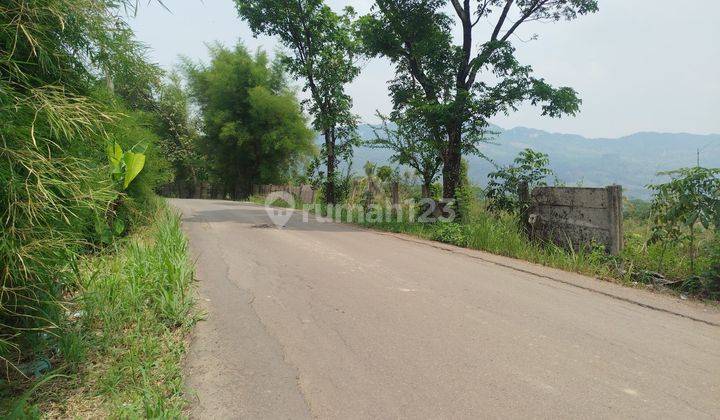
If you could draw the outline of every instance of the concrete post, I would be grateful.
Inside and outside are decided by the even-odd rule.
[[[529,213],[531,204],[530,199],[530,195],[529,186],[527,182],[521,182],[518,189],[518,193],[520,208],[520,220],[522,229],[527,233],[531,233],[531,227],[529,223]]]
[[[399,184],[396,180],[391,183],[391,193],[392,205],[394,206],[399,205],[400,201],[399,194]]]
[[[618,185],[615,185],[606,187],[608,198],[609,236],[609,246],[608,252],[613,255],[618,255],[623,250],[624,244],[623,218],[622,187]]]

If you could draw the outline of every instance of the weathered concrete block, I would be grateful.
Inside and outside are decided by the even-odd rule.
[[[615,255],[619,254],[623,247],[622,188],[618,186],[611,186],[604,188],[539,187],[529,193],[521,188],[520,194],[524,201],[529,201],[528,208],[522,217],[527,219],[527,228],[532,237],[555,243],[561,246],[577,249],[591,245],[593,242],[604,245],[608,252]]]

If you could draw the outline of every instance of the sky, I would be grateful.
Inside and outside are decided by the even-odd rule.
[[[527,105],[509,115],[499,115],[491,121],[504,128],[523,126],[554,132],[579,134],[589,137],[619,137],[642,131],[681,132],[700,134],[720,133],[720,0],[599,0],[600,12],[571,22],[533,23],[520,30],[514,44],[521,63],[533,66],[535,74],[558,86],[571,86],[579,92],[583,102],[579,116],[554,119],[541,116],[538,108]],[[207,44],[216,41],[230,47],[240,40],[250,49],[262,48],[272,53],[281,47],[275,39],[266,37],[254,38],[246,23],[237,17],[233,0],[163,0],[169,11],[154,3],[143,5],[130,22],[138,38],[149,47],[148,57],[168,70],[174,68],[182,55],[193,60],[207,61]],[[346,90],[354,99],[354,110],[365,123],[376,123],[376,110],[386,113],[391,109],[386,82],[394,76],[391,64],[383,59],[362,61],[362,73]],[[329,0],[328,4],[336,11],[349,4],[359,13],[368,13],[373,2],[369,0]]]

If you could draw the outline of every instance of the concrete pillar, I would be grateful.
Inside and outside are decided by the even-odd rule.
[[[608,252],[613,255],[618,255],[623,250],[624,244],[623,216],[622,187],[618,185],[614,185],[606,187],[608,199],[609,243]]]

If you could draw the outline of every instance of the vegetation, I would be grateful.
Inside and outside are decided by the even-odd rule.
[[[603,277],[673,289],[700,297],[720,299],[720,170],[697,167],[670,172],[667,183],[652,186],[655,196],[652,203],[628,202],[625,232],[627,246],[620,256],[610,256],[592,242],[576,252],[528,240],[518,222],[519,184],[544,185],[551,174],[547,155],[526,149],[508,167],[497,167],[484,191],[470,183],[466,155],[481,155],[478,147],[492,135],[489,119],[529,101],[551,117],[577,113],[581,102],[573,88],[551,86],[516,59],[511,37],[527,22],[569,20],[597,11],[597,0],[504,0],[451,2],[456,17],[447,14],[444,0],[376,0],[371,13],[356,20],[351,8],[337,14],[321,0],[236,0],[237,9],[255,33],[278,37],[287,50],[274,62],[261,49],[252,54],[243,47],[211,46],[209,64],[184,62],[181,74],[167,75],[149,62],[123,17],[137,5],[133,0],[5,0],[0,7],[0,273],[0,322],[1,410],[13,417],[179,417],[184,406],[180,362],[185,348],[183,338],[193,322],[192,271],[178,219],[154,198],[156,189],[182,196],[196,196],[208,186],[216,196],[238,199],[251,195],[254,184],[307,183],[322,189],[324,204],[345,202],[354,206],[341,217],[376,227]],[[345,88],[358,74],[357,53],[390,58],[397,72],[389,86],[394,108],[369,145],[391,150],[393,163],[415,169],[402,175],[397,167],[366,164],[361,177],[337,171],[339,162],[350,157],[358,139],[358,122]],[[460,217],[453,222],[419,223],[409,214],[437,217],[432,208],[405,204],[390,208],[397,181],[401,198],[455,199],[456,206],[440,208],[441,214],[457,211]],[[301,104],[287,77],[302,78],[313,128],[325,138],[319,155]],[[484,43],[473,39],[473,27],[489,20],[492,33]],[[454,43],[455,24],[463,32],[459,46]]]
[[[503,211],[518,214],[522,205],[519,195],[521,185],[526,185],[530,189],[539,186],[546,186],[548,177],[552,176],[553,172],[549,167],[549,158],[546,154],[528,149],[524,149],[510,166],[500,168],[488,175],[489,181],[485,192],[489,203],[488,209],[492,211]]]
[[[659,270],[662,270],[666,247],[673,245],[684,245],[688,248],[687,256],[689,260],[691,272],[695,272],[696,265],[702,240],[709,241],[714,240],[713,231],[716,237],[720,224],[720,169],[708,169],[700,167],[682,169],[666,173],[671,179],[667,183],[650,186],[656,193],[651,207],[652,232],[649,243],[661,244],[663,250],[659,258]],[[704,284],[704,289],[711,289],[720,288],[719,284]],[[709,281],[712,283],[718,282],[716,278]]]
[[[148,254],[120,256],[134,272],[123,272],[101,284],[98,270],[127,237],[151,221],[157,207],[153,190],[172,176],[160,150],[165,133],[158,128],[157,93],[162,84],[162,72],[144,59],[144,47],[135,40],[123,17],[136,6],[132,1],[50,0],[41,1],[9,0],[0,5],[0,208],[0,358],[3,380],[0,384],[1,405],[15,416],[40,415],[34,404],[51,387],[58,389],[58,395],[84,385],[89,370],[101,374],[103,368],[88,363],[112,361],[119,369],[114,378],[144,376],[147,391],[167,386],[159,383],[168,372],[142,367],[157,365],[185,347],[180,341],[167,341],[140,307],[159,297],[160,288],[134,288],[118,294],[125,285],[112,283],[138,274],[136,285],[150,281],[140,268],[154,258]],[[147,343],[162,341],[172,346],[154,354],[144,352],[145,365],[136,364],[140,346],[127,353],[120,352],[120,339],[136,324],[143,324],[142,339]],[[134,385],[119,382],[92,389],[92,395],[103,400],[129,391]],[[134,324],[126,323],[114,306],[127,304],[126,313],[135,315]],[[122,398],[130,407],[142,400],[139,392]],[[178,392],[161,394],[173,404]],[[165,284],[166,295],[179,293]],[[119,340],[103,342],[111,333]],[[184,247],[166,252],[184,252]],[[129,367],[138,368],[128,376]],[[103,378],[113,378],[111,370]]]
[[[290,50],[290,55],[283,55],[282,62],[294,76],[304,78],[304,91],[309,91],[311,96],[309,111],[314,118],[314,128],[324,135],[322,154],[326,164],[324,195],[326,203],[335,203],[338,180],[336,169],[338,158],[351,157],[353,145],[357,143],[357,118],[352,112],[352,98],[344,92],[344,87],[358,75],[359,69],[355,62],[356,41],[353,36],[351,21],[354,12],[348,7],[342,15],[337,14],[321,0],[301,0],[290,2],[283,0],[235,0],[239,14],[248,22],[254,33],[275,36]]]
[[[201,143],[200,122],[190,111],[191,101],[189,92],[183,87],[180,75],[172,73],[165,84],[160,87],[156,104],[157,122],[157,131],[161,132],[165,141],[161,142],[162,152],[170,165],[173,173],[173,182],[165,186],[169,195],[180,197],[194,197],[199,196],[201,183],[209,181],[210,168]]]
[[[252,57],[241,44],[231,50],[218,45],[210,46],[211,62],[208,66],[186,63],[185,70],[193,98],[199,106],[202,120],[203,146],[210,174],[224,193],[236,199],[248,196],[253,185],[280,183],[286,182],[299,163],[314,154],[313,133],[307,126],[299,104],[293,92],[288,89],[284,72],[278,62],[271,63],[264,52],[259,51]]]
[[[423,124],[423,119],[408,113],[395,112],[390,120],[385,116],[378,114],[382,118],[382,123],[379,129],[374,130],[375,138],[367,142],[370,147],[387,149],[392,152],[391,161],[398,164],[407,166],[413,169],[420,178],[422,183],[422,197],[430,197],[431,185],[437,180],[442,164],[442,159],[438,153],[437,138],[430,135],[430,130]]]
[[[77,275],[73,287],[82,293],[67,304],[67,327],[59,342],[59,352],[62,356],[42,360],[40,365],[31,366],[41,377],[48,368],[53,372],[20,397],[4,403],[6,414],[17,418],[43,416],[68,418],[95,417],[130,418],[176,418],[181,416],[185,405],[183,394],[182,365],[186,336],[195,319],[191,286],[194,271],[188,258],[186,240],[180,229],[178,217],[158,202],[158,210],[153,216],[149,227],[116,243],[101,255],[79,258],[76,264]],[[17,383],[17,388],[22,391],[24,383]]]
[[[395,64],[396,77],[391,83],[390,90],[396,112],[410,110],[423,116],[434,138],[442,139],[436,152],[443,160],[443,196],[448,199],[456,199],[456,190],[460,187],[461,163],[464,154],[478,153],[477,145],[486,140],[490,118],[498,113],[511,111],[524,101],[541,106],[543,115],[554,117],[578,112],[580,102],[575,91],[569,87],[554,88],[542,79],[534,76],[530,66],[519,64],[511,39],[521,25],[536,20],[558,21],[562,19],[571,20],[579,16],[597,11],[597,0],[549,1],[545,0],[497,1],[462,2],[455,0],[451,1],[456,17],[455,21],[445,12],[446,0],[420,1],[376,0],[372,13],[360,18],[359,27],[366,54],[373,56],[385,56]],[[487,41],[478,44],[473,41],[475,25],[488,22],[493,29]],[[453,32],[455,22],[462,30],[461,44],[455,46]]]

